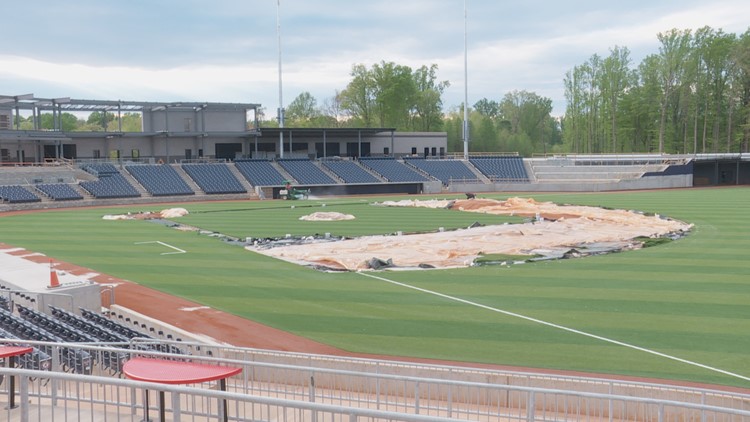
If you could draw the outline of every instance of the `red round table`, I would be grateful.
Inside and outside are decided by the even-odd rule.
[[[32,352],[33,348],[32,347],[12,346],[4,346],[0,345],[0,358],[8,358],[7,363],[7,367],[10,368],[14,366],[15,361],[15,357]],[[9,403],[8,408],[11,409],[16,407],[15,402],[15,376],[10,376],[8,393],[9,395]]]
[[[123,373],[128,379],[165,384],[193,384],[219,380],[220,391],[226,391],[226,379],[241,372],[243,368],[179,361],[174,361],[150,358],[136,357],[126,362],[123,366]],[[160,420],[164,421],[165,413],[164,392],[160,390]],[[226,401],[223,401],[223,409],[224,421],[228,420]],[[148,394],[146,394],[145,415],[148,421]]]

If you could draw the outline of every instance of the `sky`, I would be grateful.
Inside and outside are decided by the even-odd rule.
[[[194,101],[260,103],[272,116],[279,105],[279,43],[281,39],[282,102],[286,107],[299,93],[310,92],[320,105],[348,85],[353,64],[371,65],[384,61],[416,68],[438,64],[438,80],[451,83],[442,96],[446,111],[462,105],[466,89],[470,106],[483,98],[499,101],[508,92],[524,89],[553,100],[553,115],[563,115],[565,108],[563,80],[566,72],[588,60],[594,54],[606,57],[613,46],[628,47],[634,68],[648,55],[659,53],[658,33],[673,29],[695,29],[706,26],[740,35],[749,29],[750,3],[746,0],[668,0],[592,1],[406,0],[68,0],[11,1],[3,5],[3,41],[0,45],[0,95],[20,95],[32,93],[41,98],[62,98],[141,101]],[[468,84],[464,84],[464,51],[468,56]],[[280,38],[277,31],[277,11],[280,17]],[[468,38],[464,49],[465,22]]]

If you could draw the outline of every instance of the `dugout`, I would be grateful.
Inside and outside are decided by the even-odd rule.
[[[750,184],[750,157],[745,154],[716,154],[696,157],[694,165],[694,173],[693,182],[694,186],[714,186],[745,185]]]

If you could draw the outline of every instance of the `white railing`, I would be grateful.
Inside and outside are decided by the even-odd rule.
[[[32,371],[27,374],[27,384],[17,383],[20,397],[24,388],[37,409],[55,410],[54,406],[64,402],[64,409],[90,407],[92,412],[105,408],[107,412],[133,414],[138,409],[142,412],[144,393],[122,388],[117,384],[102,383],[100,379],[118,381],[123,363],[135,355],[241,367],[242,373],[227,379],[227,391],[247,397],[259,397],[408,414],[476,420],[629,420],[661,422],[666,420],[685,421],[750,420],[745,413],[750,409],[750,395],[726,391],[591,378],[491,370],[366,359],[269,351],[178,342],[159,342],[181,348],[184,353],[177,355],[145,349],[155,341],[139,340],[117,347],[77,344],[62,344],[15,340],[45,350],[51,358],[50,371]],[[204,417],[216,411],[216,406],[202,394],[179,398],[190,403],[179,406],[173,403],[170,412]],[[63,349],[73,349],[90,357],[90,365],[82,373],[70,374],[76,365],[64,364]],[[253,406],[246,403],[255,399],[245,398],[242,405],[236,403],[232,414],[243,420]],[[151,403],[157,403],[153,390],[177,394],[167,386],[150,384]],[[199,391],[216,389],[214,382],[199,384]],[[8,382],[3,382],[0,387],[7,397]],[[5,378],[13,372],[0,368]],[[0,394],[0,409],[4,397]]]
[[[53,420],[104,420],[119,421],[147,419],[146,414],[155,415],[162,408],[168,420],[177,421],[186,420],[223,420],[226,407],[226,421],[273,421],[278,420],[301,421],[400,421],[415,422],[464,420],[485,421],[634,421],[657,422],[674,421],[729,422],[750,420],[750,411],[700,404],[625,396],[521,387],[506,392],[507,403],[491,401],[463,403],[462,408],[446,406],[415,412],[406,411],[394,406],[390,409],[378,409],[370,403],[335,400],[322,402],[265,396],[240,392],[149,383],[107,377],[2,368],[0,374],[5,378],[14,377],[17,388],[15,393],[17,408],[6,406],[0,413],[5,421],[18,422]],[[421,396],[417,395],[412,400],[417,403]],[[164,397],[163,404],[158,401],[157,396]]]

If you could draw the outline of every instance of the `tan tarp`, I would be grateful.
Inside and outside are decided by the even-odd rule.
[[[480,254],[532,255],[549,250],[574,248],[581,245],[608,242],[621,242],[640,237],[657,237],[690,230],[691,225],[679,221],[623,210],[611,210],[594,207],[557,205],[553,203],[539,203],[531,199],[511,198],[506,201],[485,199],[446,201],[412,201],[386,202],[382,206],[447,207],[458,211],[531,217],[535,220],[530,223],[489,226],[433,233],[395,236],[369,236],[334,242],[293,245],[264,249],[248,246],[248,249],[289,261],[307,265],[314,265],[343,270],[368,270],[370,259],[392,260],[395,267],[416,267],[421,264],[439,268],[462,267],[470,266]]]

